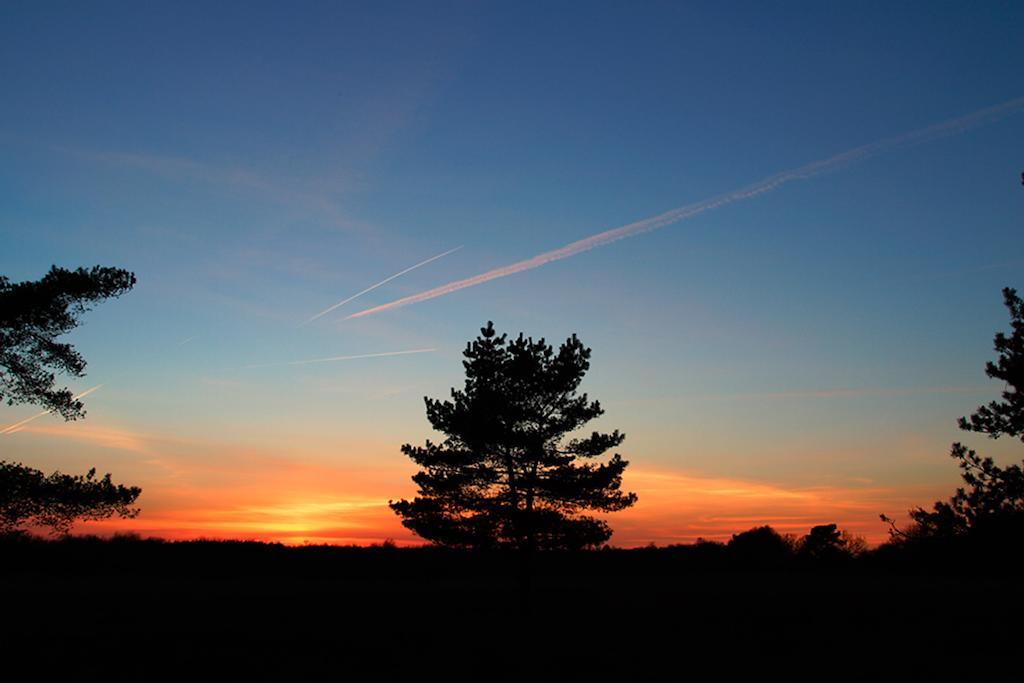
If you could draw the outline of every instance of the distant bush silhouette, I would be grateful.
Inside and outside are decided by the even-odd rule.
[[[758,527],[733,535],[727,546],[730,556],[737,565],[761,568],[778,568],[787,564],[794,556],[794,540],[790,537],[781,535],[771,526],[766,525]]]
[[[840,530],[841,536],[844,542],[844,548],[849,555],[854,558],[860,557],[869,553],[870,549],[866,540],[863,536],[857,535],[846,530]]]
[[[822,563],[832,564],[850,559],[852,555],[851,549],[847,547],[848,540],[835,524],[813,526],[808,534],[799,541],[797,554],[802,559]]]

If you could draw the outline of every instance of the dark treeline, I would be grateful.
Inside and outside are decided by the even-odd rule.
[[[1,575],[26,573],[81,576],[119,574],[210,578],[248,576],[295,577],[335,579],[449,579],[490,577],[512,581],[517,576],[519,556],[515,549],[475,550],[455,549],[432,545],[400,547],[388,542],[366,546],[314,545],[292,546],[268,542],[207,540],[171,541],[130,535],[47,538],[18,533],[0,537]],[[780,534],[768,525],[736,534],[727,542],[709,541],[628,549],[609,547],[593,550],[549,550],[537,554],[534,568],[538,576],[670,576],[674,574],[720,572],[854,573],[883,574],[894,572],[941,576],[1021,576],[1024,546],[1018,539],[965,536],[940,539],[908,539],[896,537],[877,548],[867,548],[862,541],[841,535],[834,525],[821,525],[802,537]]]
[[[602,680],[693,673],[698,662],[712,660],[729,672],[804,667],[831,678],[850,657],[861,668],[887,652],[886,673],[918,676],[968,664],[986,671],[1018,656],[1024,596],[1018,562],[968,558],[963,549],[898,543],[855,554],[816,553],[761,526],[724,543],[578,551],[547,551],[536,554],[532,614],[520,612],[519,557],[512,551],[474,551],[427,547],[286,546],[272,543],[225,541],[171,542],[133,538],[69,537],[53,540],[14,535],[0,542],[0,588],[5,600],[0,635],[8,661],[34,662],[42,673],[74,675],[74,680],[252,680],[393,680],[441,675],[438,680]]]

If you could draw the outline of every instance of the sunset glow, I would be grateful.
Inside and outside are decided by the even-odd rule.
[[[119,477],[139,483],[145,492],[139,502],[145,512],[137,519],[83,523],[78,531],[98,534],[127,533],[181,540],[193,538],[246,539],[286,543],[367,544],[391,540],[403,546],[423,542],[401,526],[386,501],[416,494],[409,477],[416,471],[393,452],[382,452],[382,444],[368,443],[358,446],[362,463],[382,463],[380,467],[332,464],[329,455],[313,453],[311,443],[293,451],[238,444],[202,443],[176,437],[161,437],[99,424],[80,423],[25,426],[19,437],[45,443],[51,451],[100,449],[124,452],[109,464]],[[878,513],[898,514],[943,492],[940,486],[884,487],[865,480],[827,486],[794,485],[633,467],[625,478],[624,487],[637,492],[643,504],[609,518],[616,526],[615,544],[624,547],[692,542],[697,539],[726,540],[736,531],[765,524],[798,536],[814,525],[833,522],[875,544],[884,540],[887,532],[878,522]]]
[[[420,544],[387,503],[416,496],[416,466],[400,447],[445,438],[430,429],[423,397],[447,400],[466,380],[463,352],[484,326],[557,345],[574,335],[593,352],[580,389],[605,410],[582,432],[621,430],[622,490],[638,494],[636,505],[605,517],[620,548],[719,540],[762,524],[798,536],[829,522],[876,545],[889,538],[881,513],[906,523],[908,511],[949,497],[961,481],[949,447],[958,440],[1003,464],[1017,459],[1013,444],[961,432],[956,421],[1006,388],[985,376],[994,333],[1007,327],[1000,289],[1024,286],[1022,155],[1024,96],[1019,57],[1024,15],[1020,6],[743,5],[741,12],[711,3],[573,4],[525,7],[517,3],[264,5],[186,4],[173,8],[13,5],[0,11],[0,273],[12,283],[37,281],[53,266],[118,266],[138,277],[130,291],[97,303],[61,338],[87,361],[86,375],[53,380],[83,399],[88,414],[68,423],[36,401],[0,401],[0,459],[50,472],[111,474],[112,481],[142,488],[139,517],[78,523],[76,534],[263,540],[292,544]]]

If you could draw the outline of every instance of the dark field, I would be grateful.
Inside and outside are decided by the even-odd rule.
[[[874,556],[831,566],[739,566],[718,548],[685,547],[540,555],[531,615],[524,617],[518,559],[508,554],[473,554],[426,549],[289,547],[248,543],[102,541],[87,540],[3,543],[3,644],[9,668],[23,662],[46,679],[61,672],[75,680],[144,680],[161,677],[387,680],[438,673],[445,679],[504,680],[707,679],[747,670],[824,679],[971,668],[979,681],[993,675],[1000,660],[1019,670],[1024,589],[1017,574],[967,567],[924,570],[907,558]],[[35,675],[6,680],[43,680]]]

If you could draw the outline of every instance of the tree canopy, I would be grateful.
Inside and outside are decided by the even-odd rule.
[[[55,472],[49,475],[21,464],[0,461],[0,534],[13,532],[24,526],[47,526],[56,534],[68,534],[76,520],[99,520],[108,518],[116,514],[123,518],[133,518],[139,513],[139,509],[131,507],[141,492],[140,488],[112,484],[110,473],[98,479],[94,468],[85,475],[71,475]]]
[[[969,534],[997,537],[1009,531],[1024,529],[1024,472],[1020,465],[998,466],[991,457],[981,457],[973,450],[958,442],[952,445],[950,456],[957,460],[965,487],[960,487],[948,501],[937,501],[930,510],[918,508],[909,512],[915,526],[909,531],[912,537],[939,538]],[[1011,318],[1011,331],[1009,337],[1001,331],[995,335],[994,347],[999,355],[997,361],[986,363],[986,375],[1004,382],[1002,401],[993,401],[980,407],[969,417],[961,417],[958,422],[961,429],[985,434],[994,439],[1006,435],[1024,440],[1024,304],[1014,288],[1005,288],[1002,293]],[[892,526],[895,536],[908,535]],[[884,514],[883,520],[893,523]]]
[[[84,374],[86,363],[70,344],[57,342],[55,338],[68,332],[79,324],[79,317],[99,301],[118,296],[131,289],[136,281],[135,275],[127,270],[99,266],[69,270],[55,266],[40,280],[11,283],[7,277],[0,276],[0,400],[10,405],[25,403],[38,404],[70,420],[84,416],[84,407],[67,388],[55,388],[56,371],[78,377]]]
[[[573,335],[555,352],[551,345],[521,335],[511,342],[489,322],[464,352],[465,389],[451,389],[451,401],[425,398],[427,417],[433,428],[446,436],[440,443],[426,442],[424,446],[403,445],[401,450],[423,469],[412,478],[420,490],[414,499],[389,502],[405,526],[424,538],[439,544],[458,547],[577,548],[597,546],[607,541],[613,532],[605,521],[583,514],[588,511],[613,512],[635,504],[637,495],[620,490],[622,474],[628,463],[617,453],[603,463],[596,458],[622,443],[625,435],[617,431],[572,437],[573,433],[604,412],[599,403],[576,391],[589,367],[590,350]]]
[[[986,366],[986,376],[1005,382],[1001,402],[994,401],[980,407],[969,417],[961,417],[958,424],[962,430],[984,433],[993,439],[1006,435],[1024,440],[1024,304],[1015,289],[1004,288],[1002,292],[1005,305],[1011,316],[1011,332],[1009,336],[1002,332],[995,334],[994,349],[999,355],[997,362],[987,361]]]
[[[131,289],[136,281],[134,274],[123,269],[98,266],[71,271],[55,266],[40,280],[14,283],[0,275],[0,399],[10,405],[25,403],[37,404],[71,421],[84,416],[84,407],[67,388],[55,389],[55,370],[75,376],[83,375],[86,363],[70,344],[56,342],[55,338],[77,327],[79,316],[104,299],[117,296]],[[139,510],[131,507],[141,492],[140,488],[112,484],[110,473],[97,480],[95,468],[84,475],[71,475],[55,472],[49,475],[20,463],[0,461],[0,533],[13,532],[24,526],[49,526],[54,533],[67,534],[77,519],[98,520],[117,515],[126,518],[137,516]]]

